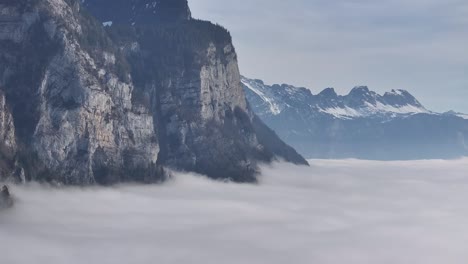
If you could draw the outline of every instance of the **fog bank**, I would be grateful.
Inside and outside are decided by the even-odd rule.
[[[468,159],[451,161],[437,161],[383,162],[350,160],[332,161],[312,160],[310,168],[281,164],[264,167],[259,185],[240,185],[215,182],[202,177],[188,174],[176,174],[175,179],[163,185],[81,189],[77,188],[55,189],[35,185],[11,188],[18,202],[12,210],[0,212],[0,264],[44,263],[56,264],[199,263],[208,264],[229,263],[282,264],[286,263],[323,264],[368,264],[383,263],[400,264],[465,263],[468,259],[468,169]]]

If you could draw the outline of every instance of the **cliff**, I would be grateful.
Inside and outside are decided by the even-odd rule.
[[[0,95],[1,109],[0,136],[3,141],[2,161],[3,177],[23,181],[33,180],[73,184],[109,184],[126,181],[155,182],[166,179],[165,168],[198,172],[212,177],[244,182],[255,181],[258,162],[270,162],[278,157],[301,165],[307,162],[258,120],[248,106],[241,86],[236,54],[228,31],[211,23],[192,19],[186,1],[160,1],[52,0],[14,0],[0,3]],[[114,17],[105,7],[113,5],[118,15]]]

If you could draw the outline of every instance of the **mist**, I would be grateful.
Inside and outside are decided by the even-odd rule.
[[[257,263],[352,264],[399,263],[464,263],[468,258],[467,246],[468,242],[468,159],[449,161],[438,160],[385,162],[352,160],[311,160],[311,168],[279,163],[264,168],[258,185],[238,184],[218,182],[194,174],[176,173],[174,179],[162,185],[134,186],[121,186],[109,188],[51,188],[34,184],[22,187],[11,186],[17,203],[13,209],[0,212],[0,263],[98,264],[135,263]]]

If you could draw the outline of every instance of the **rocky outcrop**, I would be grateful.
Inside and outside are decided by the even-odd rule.
[[[0,190],[0,210],[11,208],[13,205],[13,199],[7,186],[4,185]]]
[[[125,1],[85,0],[84,4],[92,15],[82,8],[79,0],[17,0],[0,3],[0,87],[4,96],[0,137],[17,153],[10,160],[11,166],[1,166],[13,171],[21,170],[24,180],[50,181],[68,184],[109,184],[126,181],[155,182],[166,178],[163,167],[199,172],[214,178],[228,178],[238,181],[254,181],[258,162],[269,162],[278,157],[300,164],[307,164],[304,159],[272,133],[263,133],[266,127],[261,126],[248,106],[241,86],[236,54],[227,31],[210,23],[191,19],[186,1]],[[111,5],[126,16],[114,17],[102,8]],[[109,19],[115,20],[109,28],[101,24]],[[99,23],[93,16],[101,18]]]
[[[4,94],[0,89],[0,143],[2,147],[8,150],[13,151],[16,149],[17,145],[16,146],[15,130],[13,118],[8,107],[6,103],[6,99]]]
[[[16,172],[16,178],[20,180],[24,179],[24,172],[19,168],[17,166],[16,158],[18,145],[17,147],[15,132],[15,128],[12,115],[8,106],[6,103],[6,99],[4,94],[0,89],[0,174],[1,178],[12,178]]]

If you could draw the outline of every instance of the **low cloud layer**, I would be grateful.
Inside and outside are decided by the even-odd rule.
[[[173,181],[160,186],[125,186],[113,188],[67,189],[56,190],[38,186],[14,187],[13,191],[18,201],[14,210],[0,212],[0,263],[10,264],[23,263],[75,264],[82,263],[98,264],[157,263],[248,263],[361,264],[390,263],[394,264],[415,263],[464,263],[468,258],[466,247],[468,240],[468,175],[466,171],[468,159],[452,161],[375,162],[350,160],[342,161],[313,161],[310,168],[281,164],[265,168],[258,186],[220,183],[192,175],[178,174]]]

